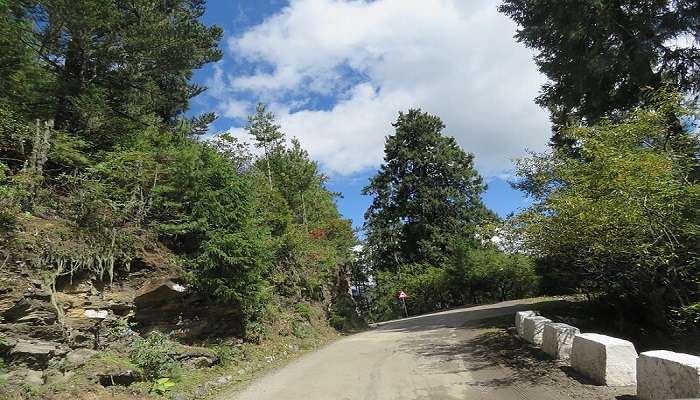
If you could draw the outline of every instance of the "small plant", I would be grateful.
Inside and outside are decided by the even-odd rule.
[[[141,338],[136,341],[134,350],[130,354],[131,361],[143,370],[145,377],[149,379],[154,379],[168,375],[171,375],[171,372],[179,367],[179,363],[169,355],[169,349],[172,348],[172,343],[166,335],[158,332],[153,332],[145,339]]]
[[[235,362],[242,357],[242,351],[240,347],[227,345],[221,345],[213,348],[215,354],[219,359],[220,364],[224,366],[230,365]]]
[[[3,384],[7,382],[7,371],[3,360],[1,358],[0,361],[0,384]]]
[[[307,321],[311,322],[312,313],[312,309],[310,305],[309,304],[304,302],[300,302],[300,303],[295,304],[294,308],[297,314],[301,317]]]
[[[267,330],[265,326],[261,322],[255,321],[251,321],[246,323],[246,327],[245,332],[246,341],[253,343],[260,344],[267,334]]]
[[[151,392],[160,395],[164,395],[170,391],[176,385],[174,381],[169,378],[165,377],[161,378],[155,380],[151,388]]]
[[[292,334],[298,338],[306,338],[311,336],[312,330],[310,324],[306,321],[293,320],[291,323]]]

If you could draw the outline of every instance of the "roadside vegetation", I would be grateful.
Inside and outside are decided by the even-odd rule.
[[[550,0],[506,0],[499,9],[520,25],[515,38],[536,51],[536,63],[549,80],[536,101],[550,111],[553,124],[552,150],[519,161],[515,186],[533,198],[533,205],[511,222],[522,241],[523,250],[535,257],[545,293],[583,293],[592,301],[587,304],[602,314],[613,315],[617,330],[630,337],[646,336],[662,339],[669,335],[697,335],[700,324],[700,170],[698,128],[698,94],[700,87],[700,48],[695,40],[682,43],[685,37],[697,36],[700,5],[693,1],[624,2],[575,1],[562,8],[561,2]]]
[[[210,300],[240,310],[241,340],[257,345],[282,338],[332,338],[324,329],[331,322],[339,329],[351,329],[363,326],[342,283],[356,240],[350,222],[340,217],[335,202],[336,195],[325,187],[326,178],[298,141],[286,136],[262,103],[246,128],[263,153],[259,156],[228,133],[213,136],[209,129],[214,113],[188,116],[189,101],[206,89],[191,82],[192,71],[220,59],[221,27],[203,25],[204,0],[104,2],[100,1],[0,0],[0,145],[0,264],[22,265],[27,276],[39,276],[55,292],[57,281],[90,272],[107,285],[118,279],[128,279],[132,265],[141,265],[156,248],[188,289]],[[119,357],[133,364],[147,381],[145,391],[160,394],[177,389],[179,364],[165,351],[171,338],[154,334],[123,349]],[[60,322],[62,308],[51,294]],[[139,329],[124,320],[121,327]]]

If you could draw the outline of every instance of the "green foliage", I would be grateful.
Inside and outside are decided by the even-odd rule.
[[[0,385],[6,383],[7,381],[7,370],[5,365],[4,360],[0,359]]]
[[[307,303],[303,302],[299,302],[294,305],[294,309],[297,315],[308,322],[310,322],[312,317],[313,313],[311,306]]]
[[[291,302],[330,301],[327,288],[335,284],[336,271],[351,260],[355,239],[350,222],[341,218],[335,203],[336,195],[325,188],[325,178],[295,138],[289,147],[273,117],[261,103],[247,128],[265,150],[265,157],[255,158],[247,147],[228,133],[210,141],[198,140],[215,118],[213,113],[184,118],[190,99],[205,90],[191,82],[192,71],[222,56],[217,44],[223,30],[203,25],[204,0],[105,2],[94,0],[0,1],[0,144],[0,248],[28,256],[51,284],[59,277],[87,270],[112,279],[116,270],[129,270],[131,263],[163,245],[175,253],[191,287],[210,298],[240,309],[251,341],[261,341],[267,333],[265,311],[276,296],[290,297]],[[156,378],[159,364],[168,364],[149,337],[133,355]],[[306,325],[300,323],[297,334],[308,335]],[[310,315],[300,308],[300,317],[308,322]]]
[[[219,363],[223,366],[227,366],[235,363],[242,358],[243,354],[241,347],[237,346],[224,345],[220,345],[212,348],[213,352],[219,359]]]
[[[178,368],[179,364],[169,353],[173,345],[167,336],[158,332],[153,332],[146,338],[139,338],[135,343],[134,348],[130,354],[130,360],[142,370],[145,377],[151,380],[163,377],[172,376],[174,370]]]
[[[569,129],[566,134],[577,144],[578,157],[562,151],[537,156],[520,163],[520,176],[524,179],[516,184],[534,194],[538,200],[529,211],[519,217],[523,235],[533,254],[547,260],[547,265],[577,284],[578,288],[593,296],[604,296],[628,319],[661,329],[666,328],[672,323],[670,311],[676,309],[690,310],[700,295],[697,278],[700,264],[700,186],[698,182],[700,143],[696,134],[687,131],[677,132],[675,116],[692,115],[693,111],[682,108],[678,94],[662,91],[654,96],[652,105],[629,113],[619,122],[605,120],[592,127]]]
[[[170,392],[177,385],[174,381],[169,378],[165,377],[166,378],[160,378],[155,380],[151,388],[151,392],[155,393],[162,396]]]
[[[266,326],[260,321],[247,321],[245,327],[245,339],[249,342],[259,344],[263,342],[268,333]]]
[[[700,82],[699,68],[700,50],[697,46],[678,46],[676,41],[697,30],[698,2],[691,0],[664,0],[641,2],[632,0],[612,1],[588,0],[505,0],[499,9],[521,26],[515,37],[521,42],[538,51],[536,61],[540,70],[551,80],[544,85],[536,102],[550,110],[555,127],[554,144],[573,146],[572,138],[565,134],[566,127],[570,122],[583,120],[588,124],[594,124],[606,117],[612,117],[645,102],[644,90],[669,84],[681,91],[695,92]]]
[[[375,268],[382,271],[397,271],[401,264],[423,263],[434,265],[441,265],[449,255],[451,242],[456,238],[472,238],[484,211],[479,194],[485,189],[481,179],[473,166],[473,156],[464,152],[452,137],[442,136],[443,123],[439,118],[417,110],[411,110],[406,114],[400,113],[395,126],[395,134],[387,137],[384,163],[362,192],[375,197],[365,216],[366,243],[370,261]]]

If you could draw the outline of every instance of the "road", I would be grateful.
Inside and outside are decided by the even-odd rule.
[[[227,396],[226,400],[412,400],[514,400],[535,399],[539,400],[605,398],[596,396],[581,396],[576,392],[558,390],[557,385],[538,385],[525,383],[512,379],[515,372],[499,363],[491,361],[482,348],[477,351],[473,341],[486,331],[476,322],[487,318],[509,315],[532,306],[523,301],[512,301],[492,305],[460,309],[385,323],[373,330],[350,336],[306,356],[254,382],[240,393]]]

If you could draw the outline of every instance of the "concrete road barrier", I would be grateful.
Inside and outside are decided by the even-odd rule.
[[[591,333],[575,334],[571,355],[571,366],[577,371],[589,378],[598,384],[610,386],[628,386],[636,384],[636,364],[638,356],[633,344],[628,341],[608,336]]]
[[[541,316],[530,316],[524,318],[523,325],[523,338],[528,342],[538,346],[542,346],[542,338],[545,324],[552,321],[551,320]]]
[[[578,328],[562,323],[545,323],[542,339],[542,350],[551,356],[557,359],[566,360],[570,358],[573,341],[575,335],[581,333]]]
[[[679,399],[683,398],[690,399],[700,398],[700,357],[682,353],[660,350],[641,353],[637,361],[637,394],[640,400],[656,400]]]
[[[523,321],[525,317],[533,316],[537,316],[536,315],[535,311],[519,311],[521,312],[516,312],[515,317],[515,324],[518,335],[522,337],[524,333],[523,326]]]

